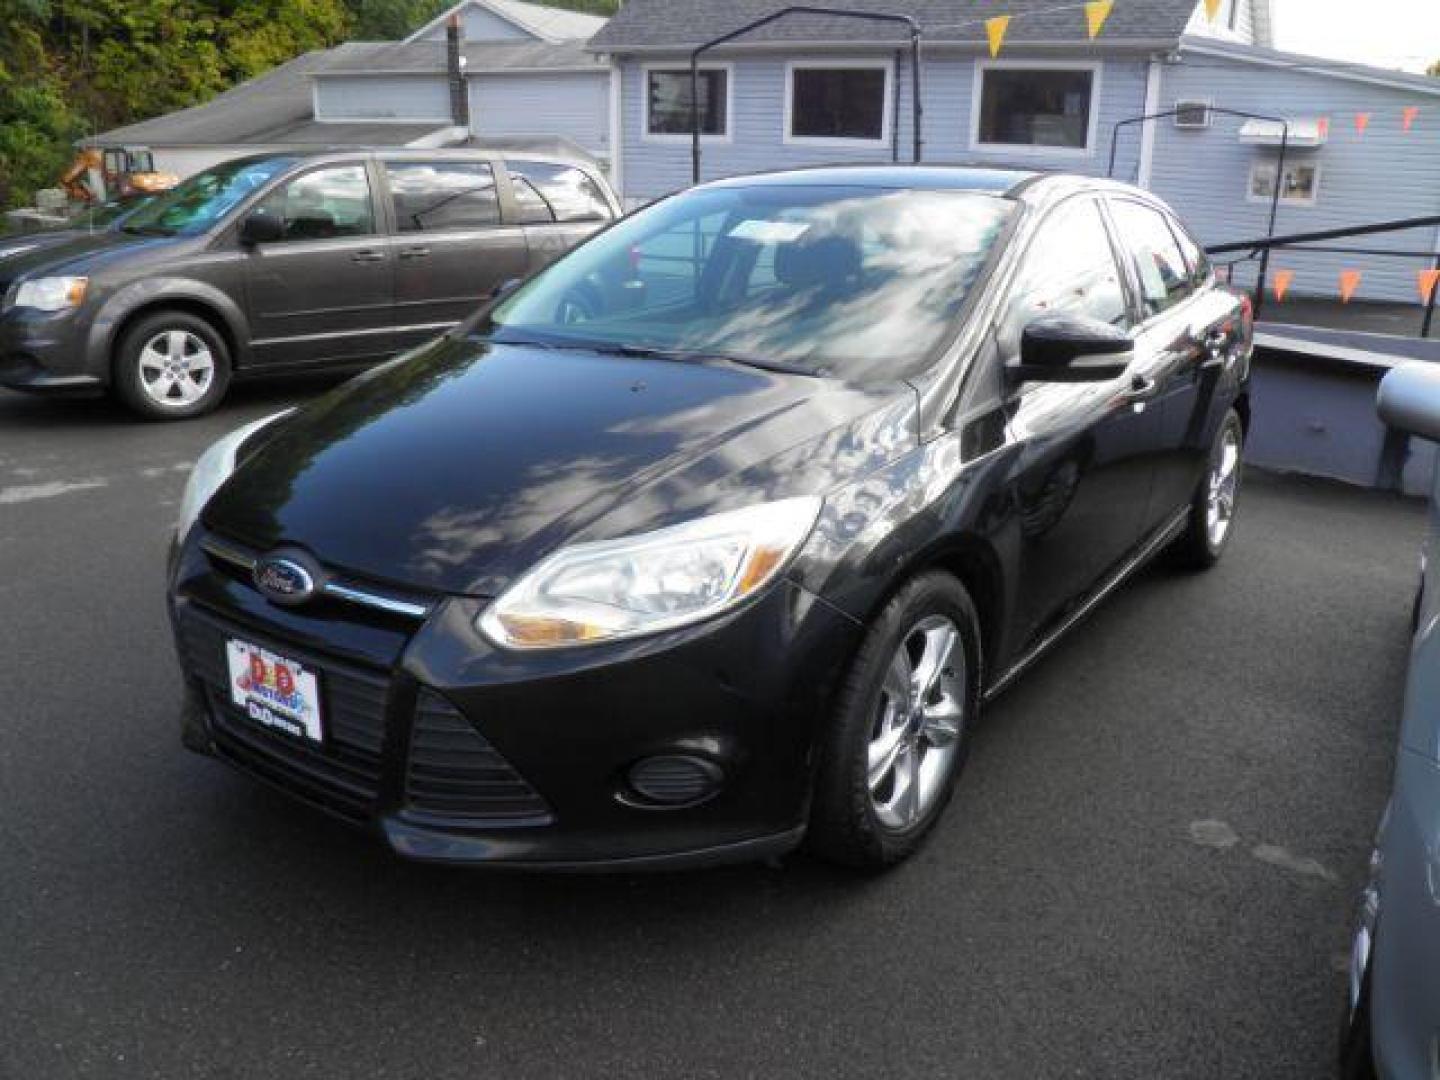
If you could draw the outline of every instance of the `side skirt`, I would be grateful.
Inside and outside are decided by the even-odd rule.
[[[1185,506],[1166,522],[1127,560],[1123,562],[1078,606],[1058,625],[1024,653],[985,690],[982,700],[988,702],[999,696],[1024,671],[1037,661],[1071,629],[1088,615],[1119,586],[1184,531],[1190,508]]]

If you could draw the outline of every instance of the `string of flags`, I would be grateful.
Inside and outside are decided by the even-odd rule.
[[[1440,284],[1440,267],[1416,270],[1417,290],[1421,305],[1429,305]],[[1276,268],[1271,272],[1270,283],[1272,296],[1276,302],[1283,302],[1296,276],[1294,269]],[[1342,303],[1348,303],[1355,295],[1363,279],[1363,270],[1348,268],[1339,271],[1339,293]]]

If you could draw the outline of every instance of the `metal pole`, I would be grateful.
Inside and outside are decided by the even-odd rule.
[[[698,93],[699,82],[698,73],[698,60],[700,48],[691,52],[690,63],[691,102],[690,102],[692,174],[692,185],[698,185],[700,181],[700,129]],[[648,85],[643,85],[642,92],[648,95],[649,91]]]
[[[1427,303],[1420,334],[1421,338],[1429,338],[1436,306],[1437,296],[1440,292],[1440,281],[1432,287]],[[1440,271],[1440,253],[1437,253],[1432,263],[1432,269]]]
[[[913,149],[913,161],[916,165],[922,161],[922,122],[923,110],[921,102],[920,71],[920,55],[921,31],[919,25],[912,22],[910,27],[911,37],[912,99]]]
[[[1267,241],[1273,240],[1278,211],[1278,206],[1284,180],[1284,165],[1288,148],[1289,122],[1282,119],[1282,138],[1277,163],[1277,170],[1273,188],[1267,231]],[[1267,243],[1261,253],[1257,279],[1253,301],[1253,314],[1257,322],[1263,307],[1272,245]]]

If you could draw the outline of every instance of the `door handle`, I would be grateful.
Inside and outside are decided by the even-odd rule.
[[[1137,373],[1132,376],[1124,397],[1132,406],[1135,413],[1143,412],[1148,402],[1158,395],[1160,387],[1159,381],[1154,377]]]
[[[425,247],[413,247],[404,249],[399,252],[400,259],[415,259],[428,257],[430,254],[430,249]]]
[[[1215,368],[1221,366],[1224,362],[1225,354],[1232,340],[1230,332],[1224,329],[1211,328],[1202,335],[1201,340],[1205,355],[1200,365],[1202,370]]]
[[[374,250],[364,250],[353,253],[351,257],[352,261],[359,263],[371,263],[383,261],[384,257],[384,253]]]

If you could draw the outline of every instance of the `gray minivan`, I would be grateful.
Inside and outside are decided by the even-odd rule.
[[[353,150],[264,154],[231,160],[189,178],[127,217],[117,228],[0,257],[0,386],[35,392],[113,393],[145,418],[170,419],[195,416],[216,406],[233,378],[374,363],[436,335],[460,321],[504,282],[530,274],[621,214],[618,200],[594,163],[544,155],[463,150]]]

